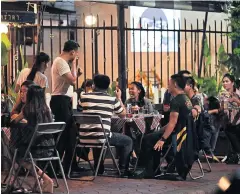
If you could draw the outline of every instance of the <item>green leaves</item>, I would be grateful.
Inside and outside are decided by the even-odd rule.
[[[229,10],[230,15],[229,19],[231,28],[232,28],[232,32],[227,35],[234,41],[236,41],[237,45],[233,50],[233,53],[231,54],[223,53],[220,57],[220,58],[219,62],[226,66],[232,74],[236,77],[240,77],[240,41],[239,43],[240,37],[240,2],[236,1],[232,1]]]
[[[208,43],[207,36],[204,41],[204,45],[202,46],[204,46],[203,55],[205,59],[205,64],[204,69],[206,73],[207,77],[209,74],[208,69],[211,63],[211,54],[210,49],[208,45]]]
[[[5,33],[1,33],[1,65],[4,66],[8,64],[8,56],[9,58],[8,54],[11,47],[11,44],[6,34]]]
[[[217,96],[219,91],[220,91],[221,87],[221,85],[218,85],[216,78],[217,77],[211,76],[213,77],[205,77],[199,78],[198,76],[194,75],[193,76],[194,78],[197,83],[200,87],[200,91],[208,95],[209,96]]]

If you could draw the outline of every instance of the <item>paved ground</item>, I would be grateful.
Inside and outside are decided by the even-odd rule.
[[[205,173],[204,178],[197,180],[192,180],[188,177],[187,181],[181,182],[161,180],[156,180],[144,179],[140,180],[132,179],[124,179],[108,177],[97,177],[94,182],[72,181],[69,180],[68,183],[70,190],[70,194],[78,194],[82,193],[93,194],[141,194],[153,193],[156,194],[160,193],[169,194],[193,194],[214,193],[215,188],[219,178],[225,175],[229,175],[235,169],[240,167],[239,165],[212,164],[212,173]],[[54,193],[59,194],[64,193],[64,188],[61,184],[60,188],[56,189]],[[194,172],[198,172],[195,171],[196,167],[194,167]]]
[[[195,180],[191,180],[189,176],[186,181],[168,181],[164,180],[144,179],[139,180],[135,179],[118,178],[108,177],[98,177],[92,182],[76,181],[68,180],[68,185],[70,190],[70,194],[81,194],[85,193],[90,194],[145,194],[149,193],[158,194],[162,193],[167,194],[195,194],[214,193],[218,181],[220,177],[229,175],[236,169],[240,167],[239,165],[213,164],[212,165],[212,173],[205,173],[205,176],[201,179]],[[55,189],[54,194],[61,194],[65,193],[63,182],[64,181],[60,180],[60,188]],[[197,166],[194,166],[193,175],[197,175],[197,170]],[[203,164],[204,168],[207,164]]]

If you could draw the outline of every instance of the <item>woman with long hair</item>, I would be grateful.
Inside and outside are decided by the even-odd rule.
[[[14,119],[13,124],[19,131],[19,136],[20,136],[12,147],[14,148],[18,148],[18,157],[22,158],[23,157],[33,135],[35,127],[38,123],[45,123],[52,122],[52,117],[49,109],[46,103],[45,98],[45,94],[44,89],[39,86],[34,84],[29,87],[27,93],[27,97],[26,102],[20,114],[22,116]],[[32,150],[32,154],[34,158],[41,157],[51,157],[55,151],[52,147],[54,144],[54,139],[48,135],[42,135],[37,138],[36,144],[34,145],[37,149]],[[53,181],[45,172],[42,178],[43,179],[42,188],[43,192],[53,193]],[[24,168],[32,170],[32,166],[27,162],[23,162],[22,164]],[[38,175],[41,176],[42,172],[40,168],[35,165]],[[21,162],[21,160],[18,161]]]
[[[18,93],[18,94],[15,105],[14,104],[13,110],[17,108],[21,103],[21,98],[19,92],[21,86],[26,80],[31,81],[45,89],[46,88],[48,87],[48,80],[46,76],[46,75],[43,74],[47,67],[48,67],[48,63],[50,60],[49,56],[45,53],[44,52],[40,52],[36,57],[35,62],[32,68],[24,68],[20,73],[16,83],[15,92]]]
[[[20,93],[20,103],[12,109],[11,115],[11,119],[14,119],[21,111],[21,110],[26,102],[28,88],[32,85],[34,84],[34,82],[29,80],[25,81],[24,81],[21,86]]]
[[[132,111],[136,112],[140,110],[140,108],[142,108],[147,109],[148,113],[150,113],[154,112],[154,110],[151,101],[145,97],[145,90],[143,86],[140,82],[132,82],[129,88],[129,90],[130,98],[125,102],[126,106],[127,104],[131,104],[132,106]]]
[[[219,98],[222,103],[222,108],[226,114],[227,118],[225,130],[227,136],[231,144],[233,151],[237,154],[237,158],[232,162],[240,164],[240,107],[240,92],[235,86],[235,78],[233,75],[229,74],[225,74],[222,80],[222,83],[225,90],[221,94],[220,92]]]
[[[50,60],[50,56],[43,52],[40,52],[36,57],[35,62],[32,68],[24,68],[20,73],[16,83],[15,92],[18,93],[23,82],[27,80],[34,81],[35,83],[43,88],[49,87],[48,86],[48,82],[47,77],[43,74],[47,67]]]

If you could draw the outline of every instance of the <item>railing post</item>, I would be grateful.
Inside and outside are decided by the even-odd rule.
[[[202,67],[203,56],[204,48],[204,41],[206,37],[206,32],[207,22],[208,16],[208,12],[206,12],[205,15],[204,26],[202,40],[201,51],[200,62],[198,72],[198,77],[201,77]]]
[[[120,88],[122,92],[122,101],[125,102],[126,98],[126,71],[125,52],[125,30],[124,26],[125,20],[124,9],[124,5],[118,5],[117,9],[118,17],[118,77]]]

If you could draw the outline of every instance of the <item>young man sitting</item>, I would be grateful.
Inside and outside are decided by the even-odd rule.
[[[81,98],[81,105],[83,108],[83,113],[88,114],[97,115],[101,116],[103,122],[103,126],[106,131],[110,145],[116,146],[116,148],[121,149],[120,151],[119,168],[125,170],[126,173],[128,171],[130,156],[132,152],[133,147],[133,143],[131,138],[125,135],[118,133],[111,132],[111,118],[114,113],[121,117],[125,117],[126,113],[125,108],[122,102],[121,97],[121,90],[119,89],[116,90],[116,97],[110,96],[107,92],[110,82],[109,76],[99,74],[94,77],[93,91],[90,93],[82,93]],[[103,132],[89,132],[89,129],[95,129],[99,126],[93,124],[89,126],[81,125],[80,136],[80,143],[97,143],[101,142],[101,138],[103,138]],[[100,155],[101,149],[95,148],[93,149],[94,163],[95,168],[96,168]],[[104,162],[102,159],[99,169],[99,174],[102,174],[104,171]]]
[[[145,177],[153,177],[155,171],[159,164],[160,159],[160,155],[159,151],[163,150],[163,146],[168,139],[169,138],[175,139],[172,143],[173,147],[173,151],[176,152],[176,135],[179,131],[185,127],[188,116],[192,109],[192,105],[190,100],[184,92],[185,84],[185,79],[180,75],[176,74],[171,76],[169,83],[168,90],[174,97],[170,103],[170,115],[168,124],[163,127],[160,131],[146,135],[143,140],[142,146],[142,150],[140,156],[140,160],[139,164],[145,168]],[[153,160],[153,165],[150,164]]]

